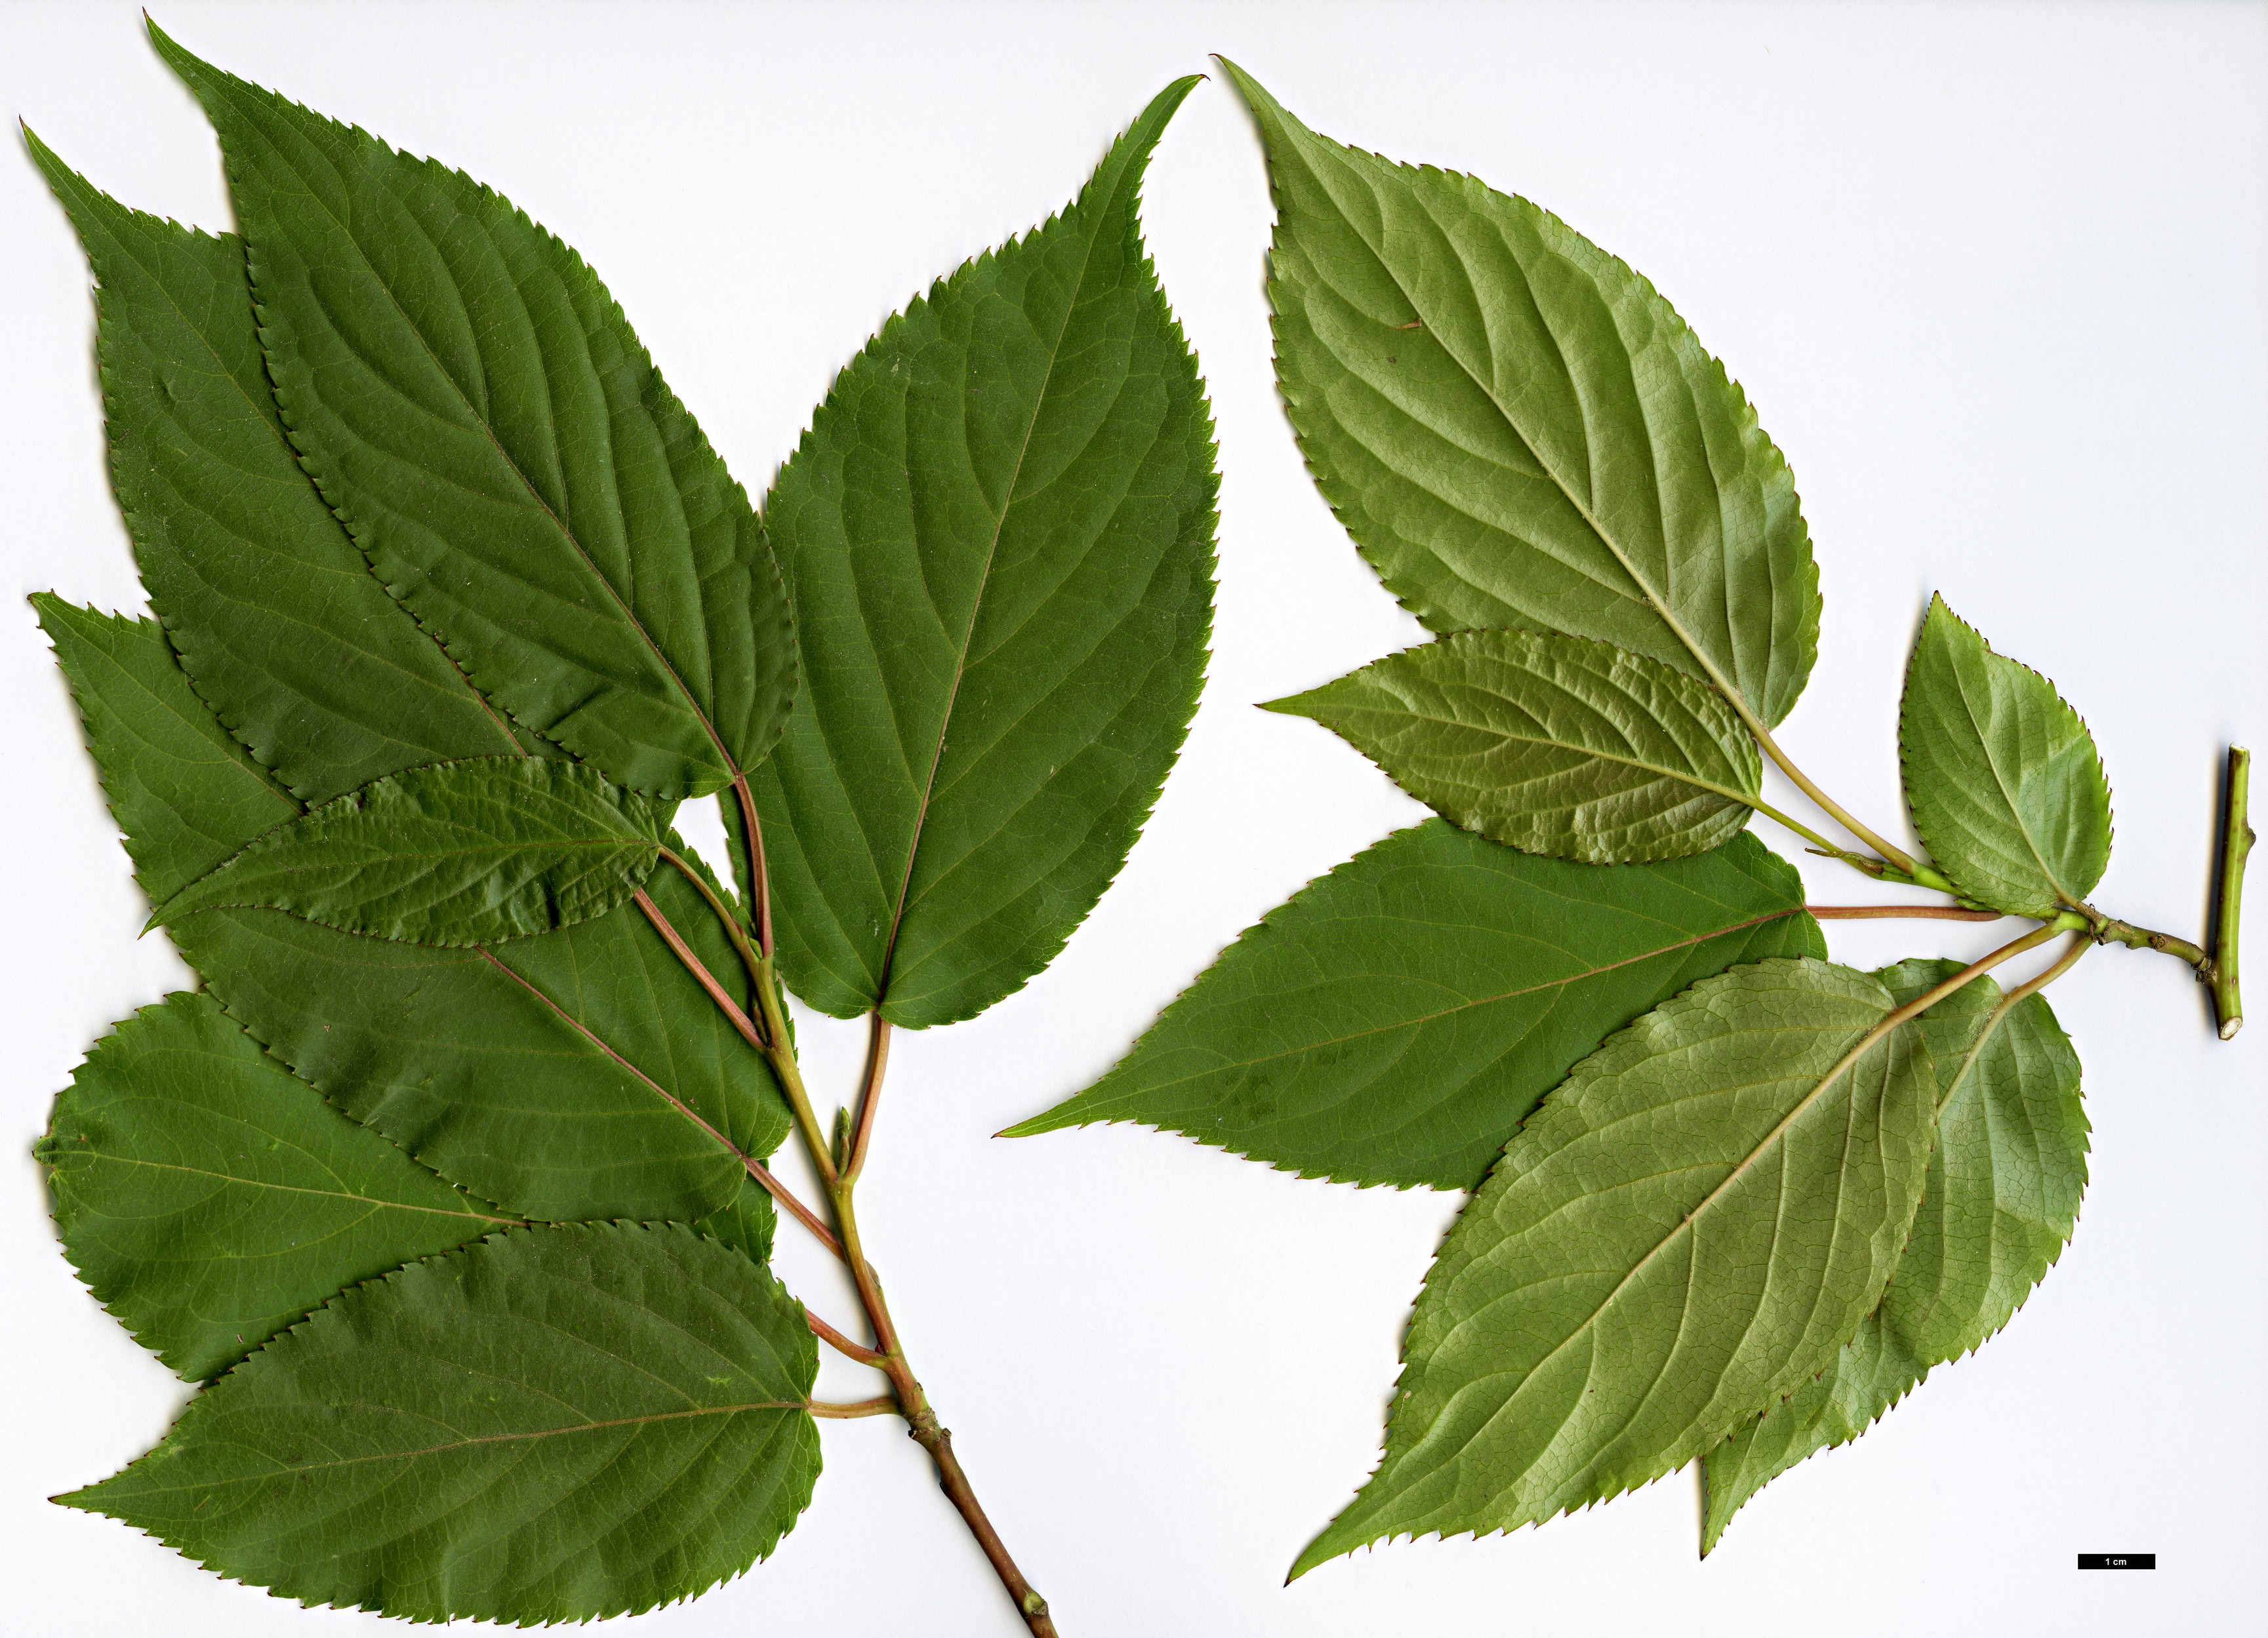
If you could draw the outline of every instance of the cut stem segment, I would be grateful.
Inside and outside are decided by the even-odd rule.
[[[2229,750],[2224,782],[2220,841],[2214,889],[2211,990],[2220,1039],[2233,1039],[2243,1024],[2239,981],[2239,939],[2243,874],[2256,835],[2249,822],[2248,804],[2250,751],[2233,746]]]

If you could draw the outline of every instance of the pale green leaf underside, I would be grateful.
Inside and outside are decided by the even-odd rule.
[[[798,995],[822,1011],[847,1017],[878,1006],[889,1022],[917,1028],[969,1017],[1013,991],[1049,962],[1122,865],[1179,749],[1202,681],[1211,610],[1215,474],[1209,415],[1193,356],[1167,306],[1138,234],[1138,191],[1151,151],[1193,79],[1163,92],[1116,143],[1069,209],[1030,233],[966,265],[894,319],[839,377],[767,503],[767,518],[794,598],[807,685],[777,752],[755,779],[775,896],[782,972]]]
[[[1738,387],[1646,280],[1546,212],[1463,175],[1396,164],[1313,133],[1233,64],[1223,64],[1261,124],[1278,214],[1269,280],[1280,386],[1311,472],[1357,545],[1398,599],[1436,632],[1514,628],[1601,639],[1716,683],[1769,726],[1793,709],[1815,659],[1820,606],[1815,565],[1789,471]]]
[[[321,802],[405,766],[548,747],[483,700],[430,633],[387,592],[300,466],[274,406],[239,239],[209,236],[122,207],[71,173],[34,137],[31,151],[70,215],[98,282],[101,374],[111,474],[149,598],[199,693],[232,731],[302,800]]]
[[[1825,1370],[1708,1452],[1703,1552],[1713,1549],[1734,1514],[1769,1480],[1817,1451],[1855,1439],[1939,1365],[1971,1351],[2003,1327],[2070,1240],[2085,1184],[2088,1127],[2080,1098],[2080,1063],[2043,998],[2037,995],[2001,1011],[1996,985],[1984,977],[1923,1015],[1941,1094],[1936,1142],[1911,1238],[1879,1304]],[[1903,1005],[1958,969],[1954,961],[1911,961],[1881,973]]]
[[[1266,709],[1311,717],[1342,735],[1418,799],[1458,825],[1521,849],[1599,865],[1683,857],[1719,846],[1744,826],[1758,793],[1762,759],[1755,740],[1715,689],[1664,665],[1601,643],[1556,635],[1501,630],[1456,635],[1387,657],[1315,690],[1270,703]]]
[[[2082,903],[2107,866],[2112,832],[2110,791],[2098,753],[2083,722],[2042,675],[1995,652],[1934,596],[1911,661],[1901,712],[1899,737],[1907,802],[1918,832],[1933,857],[1965,895],[1997,908],[2043,920]]]
[[[793,698],[796,666],[789,607],[762,526],[743,493],[660,377],[615,301],[578,255],[495,193],[460,173],[409,156],[200,62],[152,28],[160,52],[202,101],[220,137],[248,258],[267,361],[284,426],[317,485],[390,591],[411,608],[486,694],[623,784],[673,798],[713,791],[762,760]]]
[[[1770,957],[1826,954],[1795,871],[1749,835],[1697,858],[1607,870],[1521,854],[1434,820],[1393,835],[1312,884],[1239,938],[1099,1083],[1008,1133],[1021,1136],[1081,1124],[1127,1120],[1178,1132],[1301,1174],[1372,1184],[1473,1188],[1535,1102],[1606,1036],[1704,976]]]
[[[1294,1576],[1359,1546],[1392,1536],[1505,1531],[1621,1493],[1681,1466],[1824,1366],[1876,1301],[1894,1267],[1922,1187],[1936,1098],[1929,1058],[1917,1027],[1902,1027],[1857,1051],[1894,1009],[1889,991],[1874,977],[1815,960],[1771,960],[1707,979],[1642,1017],[1583,1061],[1524,1125],[1450,1232],[1416,1306],[1381,1465],[1353,1503],[1299,1557]]]
[[[139,1011],[98,1044],[57,1100],[48,1134],[37,1145],[65,1252],[97,1298],[173,1370],[193,1380],[213,1377],[347,1286],[503,1227],[511,1220],[441,1181],[377,1135],[346,1118],[254,1045],[208,995],[179,993]]]
[[[240,1025],[343,1111],[371,1125],[450,1181],[523,1217],[702,1219],[742,1199],[747,1158],[771,1154],[792,1124],[767,1071],[634,907],[491,951],[432,950],[342,933],[274,910],[212,910],[171,929],[185,957]],[[199,704],[154,621],[113,620],[43,598],[40,610],[63,657],[104,783],[144,884],[192,881],[298,809]],[[672,870],[651,879],[651,896],[713,973],[733,970],[734,951],[694,889]]]
[[[815,1427],[804,1408],[817,1363],[802,1309],[768,1274],[730,1248],[678,1227],[583,1224],[511,1231],[349,1291],[198,1395],[161,1445],[110,1480],[58,1499],[145,1529],[211,1570],[292,1598],[425,1620],[465,1618],[549,1623],[630,1612],[696,1594],[767,1555],[807,1503],[821,1461]]]
[[[155,912],[152,922],[175,923],[199,912],[221,907],[278,909],[339,930],[414,944],[471,949],[574,926],[627,903],[653,870],[660,852],[659,819],[648,800],[578,763],[512,756],[437,764],[387,776],[270,831]]]

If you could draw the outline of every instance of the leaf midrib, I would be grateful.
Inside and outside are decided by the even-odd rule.
[[[1756,792],[1743,792],[1716,783],[1692,772],[1664,768],[1633,756],[1600,750],[1569,740],[1516,733],[1491,725],[1438,716],[1420,710],[1405,709],[1395,712],[1380,712],[1436,725],[1490,735],[1510,743],[1538,745],[1574,751],[1598,760],[1610,762],[1687,784],[1722,796],[1740,805],[1751,806]]]
[[[805,1409],[806,1400],[776,1400],[665,1412],[512,1433],[471,1436],[413,1451],[381,1452],[298,1465],[281,1465],[263,1473],[230,1476],[180,1485],[137,1486],[131,1494],[137,1497],[195,1492],[217,1491],[235,1485],[269,1483],[306,1474],[376,1462],[409,1460],[493,1443],[520,1442],[677,1421],[775,1410]],[[525,1388],[529,1385],[512,1383],[513,1387]]]
[[[343,1191],[263,1181],[173,1163],[156,1162],[92,1147],[66,1150],[61,1152],[119,1164],[206,1178],[232,1186],[334,1199],[388,1209],[399,1209],[446,1216],[458,1216],[518,1227],[525,1220],[469,1210],[458,1210],[366,1196]]]
[[[1255,1058],[1218,1061],[1197,1071],[1169,1080],[1142,1083],[1143,1092],[1160,1091],[1228,1069],[1246,1068],[1381,1034],[1417,1028],[1469,1010],[1582,982],[1597,976],[1802,912],[1801,906],[1768,913],[1560,978],[1496,995],[1471,999],[1432,1012],[1345,1034],[1333,1036]]]
[[[2026,820],[2014,792],[2011,788],[1984,723],[1979,721],[1965,679],[1957,664],[1953,670],[1963,708],[1975,729],[1986,765],[2005,803],[2012,826],[2059,901],[2073,905],[2077,897],[2070,892],[2046,858]],[[1988,703],[2001,698],[2006,692],[1998,687],[1991,664],[1996,657],[2010,665],[2018,664],[1994,654],[1979,635],[1972,631],[1980,649],[1980,668]],[[2056,698],[2054,705],[2060,708],[2064,702]],[[2011,698],[2012,709],[2019,703]]]
[[[908,908],[908,896],[959,692],[968,667],[969,651],[1005,522],[1015,507],[1020,476],[1047,400],[1069,326],[1078,309],[1101,224],[1085,241],[1079,275],[1071,286],[1058,332],[1049,349],[1046,369],[1006,483],[1003,486],[1000,510],[996,518],[962,637],[956,650],[955,665],[907,851],[904,871],[895,902],[873,1005],[878,1011],[888,1000],[899,938]]]

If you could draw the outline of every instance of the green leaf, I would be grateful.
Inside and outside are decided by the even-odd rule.
[[[1602,864],[1689,856],[1721,845],[1743,826],[1758,796],[1762,759],[1755,740],[1716,690],[1653,660],[1582,638],[1505,630],[1455,635],[1376,662],[1322,687],[1269,704],[1265,709],[1311,717],[1346,738],[1408,791],[1458,825],[1523,850]]]
[[[1917,1026],[1878,1033],[1896,1003],[1880,980],[1849,969],[1805,959],[1766,961],[1709,978],[1639,1019],[1583,1061],[1521,1128],[1453,1229],[1427,1278],[1406,1339],[1383,1462],[1354,1502],[1300,1555],[1293,1576],[1357,1546],[1392,1536],[1508,1530],[1616,1495],[1681,1466],[1825,1366],[1878,1298],[1894,1267],[1923,1186],[1936,1098],[1929,1056]]]
[[[716,790],[761,760],[777,738],[795,690],[793,629],[776,565],[748,500],[661,378],[612,297],[578,255],[497,195],[460,173],[414,158],[200,62],[151,26],[158,48],[202,103],[219,136],[248,253],[262,341],[284,422],[313,480],[388,589],[434,631],[481,691],[624,785],[674,798]]]
[[[1470,178],[1348,149],[1307,129],[1233,63],[1222,62],[1261,125],[1278,213],[1270,275],[1279,383],[1311,472],[1363,554],[1401,601],[1436,632],[1509,627],[1594,637],[1712,682],[1767,726],[1779,723],[1800,694],[1815,655],[1820,606],[1815,563],[1789,471],[1738,387],[1647,281],[1544,211]]]
[[[1166,305],[1139,236],[1137,193],[1151,151],[1194,79],[1182,79],[1149,105],[1062,216],[961,268],[891,320],[838,378],[767,503],[767,518],[794,598],[808,679],[804,704],[757,782],[785,980],[813,1007],[842,1017],[873,1009],[909,1028],[968,1018],[1018,988],[1051,959],[1121,866],[1180,747],[1201,683],[1210,622],[1215,477],[1209,414],[1193,356]]]
[[[30,599],[70,687],[112,810],[144,894],[153,905],[164,902],[226,860],[250,838],[298,815],[300,804],[258,766],[199,700],[154,622],[102,613],[69,603],[51,593],[36,593]]]
[[[209,995],[180,993],[143,1009],[98,1044],[57,1101],[48,1135],[37,1144],[66,1254],[96,1297],[171,1368],[192,1380],[216,1375],[346,1286],[463,1243],[509,1222],[419,1167],[386,1141],[339,1113],[252,1042]]]
[[[170,923],[216,907],[272,907],[341,930],[416,944],[470,948],[555,930],[592,919],[630,901],[660,857],[659,819],[649,802],[579,764],[513,756],[438,764],[389,776],[270,831],[157,911],[151,921]]]
[[[1129,1120],[1183,1134],[1305,1175],[1360,1182],[1473,1188],[1535,1102],[1608,1035],[1702,978],[1766,957],[1826,954],[1795,871],[1749,834],[1695,859],[1608,870],[1521,855],[1433,820],[1393,835],[1311,885],[1241,936],[1099,1083],[1008,1133],[1017,1136],[1094,1122]]]
[[[89,186],[27,132],[32,154],[71,217],[97,280],[101,378],[113,481],[152,605],[201,695],[261,763],[306,801],[321,801],[411,765],[541,747],[542,740],[512,726],[483,700],[439,645],[382,587],[299,466],[273,403],[239,239],[210,236],[129,209]]]
[[[2083,722],[2042,675],[1993,651],[1934,595],[1911,661],[1901,711],[1899,740],[1908,806],[1926,848],[1965,896],[2005,911],[2043,920],[2081,904],[2108,864],[2112,827],[2109,787],[2095,748]]]
[[[2036,995],[2006,1008],[1990,978],[1979,978],[1922,1016],[1941,1090],[1937,1139],[1911,1238],[1879,1304],[1825,1370],[1708,1452],[1703,1553],[1714,1548],[1732,1517],[1765,1482],[1813,1454],[1857,1437],[1923,1380],[1930,1369],[1973,1350],[2002,1328],[2059,1255],[2073,1233],[2085,1182],[2089,1126],[2081,1105],[2079,1061],[2043,998]],[[1910,961],[1880,973],[1903,1005],[1955,972],[1957,962]]]
[[[311,1604],[369,1609],[414,1620],[489,1619],[529,1625],[632,1612],[696,1594],[766,1557],[807,1503],[821,1463],[815,1426],[804,1408],[817,1365],[802,1309],[767,1273],[729,1248],[679,1227],[584,1224],[511,1231],[349,1291],[198,1395],[159,1446],[110,1480],[56,1499],[143,1528],[215,1572]]]
[[[769,1264],[775,1239],[777,1213],[770,1194],[752,1179],[746,1179],[730,1204],[696,1221],[691,1227],[732,1245],[759,1264]]]
[[[626,1216],[698,1220],[740,1198],[747,1159],[771,1154],[792,1125],[768,1072],[633,907],[490,951],[428,949],[344,934],[271,909],[206,911],[172,930],[185,958],[251,1035],[349,1114],[372,1126],[447,1179],[519,1216],[565,1219]],[[156,624],[92,615],[48,598],[40,606],[62,650],[85,662],[69,674],[112,805],[148,883],[170,882],[216,864],[298,807],[233,745],[191,692]],[[733,972],[733,949],[694,889],[673,870],[652,878],[650,896],[713,974]]]
[[[353,1117],[372,1126],[446,1178],[523,1216],[559,1220],[627,1216],[696,1220],[733,1204],[742,1190],[746,1160],[770,1155],[789,1131],[789,1118],[761,1058],[741,1040],[635,907],[626,906],[594,921],[490,950],[441,950],[359,938],[269,910],[224,910],[200,915],[175,932],[184,954],[252,1035]],[[652,879],[649,894],[712,973],[729,985],[737,971],[733,951],[694,891],[672,870]]]

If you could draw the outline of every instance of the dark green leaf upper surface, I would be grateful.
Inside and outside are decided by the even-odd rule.
[[[1744,966],[1697,984],[1607,1041],[1527,1121],[1448,1235],[1411,1319],[1382,1463],[1354,1502],[1301,1554],[1292,1574],[1388,1536],[1509,1530],[1620,1493],[1681,1466],[1827,1365],[1884,1289],[1924,1185],[1936,1097],[1930,1059],[1916,1025],[1876,1034],[1896,1003],[1873,976],[1808,959]]]
[[[1223,63],[1261,124],[1278,214],[1270,275],[1279,382],[1311,471],[1359,548],[1402,602],[1437,632],[1510,627],[1598,638],[1714,682],[1769,726],[1793,709],[1815,659],[1820,608],[1815,567],[1789,471],[1738,387],[1648,282],[1545,211],[1465,176],[1403,165],[1343,146],[1307,129],[1232,63]]]
[[[436,642],[386,591],[302,470],[275,408],[238,238],[209,236],[129,209],[87,185],[33,137],[33,154],[70,213],[98,281],[101,372],[112,477],[151,602],[199,692],[232,732],[304,800],[321,801],[411,765],[541,746],[485,701]]]
[[[98,1044],[57,1101],[48,1132],[34,1150],[44,1167],[65,1252],[96,1296],[170,1367],[192,1380],[214,1376],[348,1285],[460,1245],[510,1221],[423,1170],[384,1139],[338,1113],[252,1042],[207,994],[177,994],[139,1012]]]
[[[444,1176],[524,1216],[565,1220],[624,1216],[696,1220],[740,1197],[747,1158],[768,1156],[786,1135],[790,1120],[765,1068],[632,906],[592,921],[490,950],[427,949],[342,933],[272,910],[219,910],[192,918],[175,932],[186,957],[254,1036],[354,1117],[375,1127]],[[713,973],[730,983],[736,957],[699,899],[674,870],[652,878],[649,894]]]
[[[495,193],[460,173],[411,157],[202,62],[153,30],[160,51],[202,102],[220,136],[249,262],[267,359],[284,424],[313,480],[387,585],[441,639],[476,686],[521,719],[628,786],[675,798],[714,790],[763,758],[794,694],[793,631],[777,568],[748,501],[658,372],[615,302],[578,256]]]
[[[225,861],[253,837],[298,816],[301,804],[253,760],[196,695],[154,621],[105,614],[41,592],[31,599],[69,683],[111,808],[144,892],[153,905],[163,903]]]
[[[817,1363],[802,1309],[768,1273],[726,1247],[677,1227],[585,1224],[511,1231],[349,1291],[199,1395],[159,1446],[110,1480],[58,1499],[142,1527],[217,1573],[303,1600],[427,1620],[468,1617],[536,1624],[637,1612],[700,1592],[767,1555],[807,1503],[821,1461],[815,1429],[804,1408]]]
[[[1965,895],[2000,909],[2043,920],[2082,902],[2108,864],[2112,827],[2109,789],[2097,752],[2084,724],[2043,676],[1992,651],[1979,635],[1934,596],[1911,661],[1900,718],[1900,745],[1908,805],[1927,850]]]
[[[1604,1037],[1698,980],[1743,961],[1826,952],[1795,871],[1749,834],[1698,858],[1609,870],[1522,855],[1435,820],[1396,834],[1321,878],[1240,937],[1099,1083],[1011,1131],[1016,1136],[1094,1122],[1130,1120],[1179,1132],[1301,1173],[1362,1182],[1473,1188],[1523,1115]]]
[[[626,906],[594,921],[486,951],[419,948],[337,931],[273,910],[217,909],[188,918],[173,934],[190,964],[252,1036],[350,1114],[371,1124],[449,1180],[524,1217],[702,1217],[740,1199],[747,1157],[768,1156],[789,1131],[790,1118],[765,1069],[636,909]],[[91,615],[49,599],[40,606],[62,648],[83,662],[67,669],[115,814],[149,885],[193,879],[299,808],[232,743],[192,693],[156,624]],[[699,896],[673,870],[653,878],[651,897],[713,973],[730,973],[736,957]]]
[[[915,1027],[968,1017],[1016,989],[1050,960],[1122,864],[1181,745],[1200,687],[1210,621],[1215,479],[1208,411],[1192,355],[1169,313],[1138,235],[1138,190],[1149,155],[1191,79],[1163,92],[1118,141],[1070,208],[1031,233],[963,267],[892,320],[840,377],[777,482],[766,513],[794,599],[808,681],[782,744],[756,782],[778,911],[782,971],[799,996],[839,1017],[878,1007],[890,1022]]]
[[[1454,635],[1383,659],[1322,687],[1266,707],[1322,722],[1381,765],[1406,790],[1459,825],[1524,850],[1601,864],[1687,856],[1723,844],[1747,822],[1762,775],[1757,743],[1715,689],[1659,662],[1585,639],[1500,629]]]
[[[153,920],[169,922],[215,907],[273,907],[337,929],[411,944],[469,948],[551,931],[596,917],[631,900],[660,856],[659,820],[648,801],[578,763],[513,756],[438,764],[391,775],[272,830],[159,909]]]
[[[2004,1007],[1991,979],[1982,977],[1931,1009],[1921,1020],[1941,1089],[1937,1137],[1911,1236],[1879,1304],[1824,1371],[1708,1452],[1703,1552],[1713,1549],[1733,1516],[1764,1483],[1812,1454],[1856,1438],[1921,1381],[1929,1370],[1976,1348],[2004,1326],[2070,1240],[2085,1184],[2088,1126],[2080,1101],[2080,1063],[2043,996]],[[1958,970],[1952,961],[1910,961],[1880,973],[1903,1005]]]

